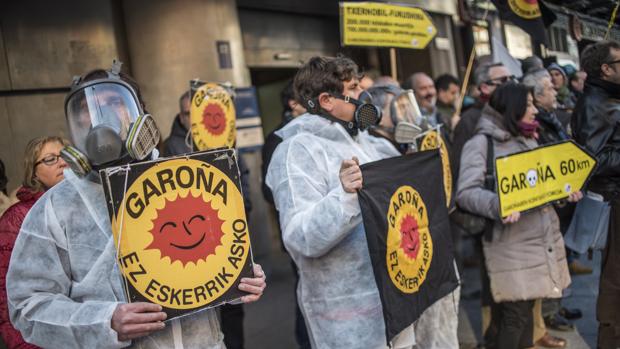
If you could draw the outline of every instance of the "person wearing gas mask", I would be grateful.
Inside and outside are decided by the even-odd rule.
[[[404,139],[402,129],[411,129],[411,125],[416,125],[416,112],[415,101],[412,95],[398,87],[390,85],[372,87],[367,91],[371,94],[373,104],[383,111],[380,124],[368,130],[371,135],[388,139],[399,151],[408,153],[416,150],[408,143],[414,141],[414,133],[410,132],[410,140]],[[458,324],[458,306],[460,295],[460,285],[456,290],[436,302],[422,313],[422,314],[413,327],[418,348],[432,349],[459,348],[457,332]],[[397,138],[396,132],[400,133]],[[423,132],[420,127],[419,132]]]
[[[413,94],[410,89],[408,94],[408,92],[395,85],[381,85],[372,87],[367,91],[372,98],[372,103],[382,111],[382,116],[378,125],[369,128],[369,134],[386,139],[397,149],[403,154],[410,152],[416,136],[417,136],[426,130],[431,126],[418,114],[416,118],[414,102],[411,101]]]
[[[7,277],[7,291],[10,319],[26,341],[43,347],[58,348],[118,348],[132,345],[137,348],[171,347],[200,348],[224,348],[222,336],[214,310],[207,310],[165,323],[166,315],[159,305],[144,302],[126,303],[121,276],[116,261],[116,251],[102,186],[96,170],[156,157],[159,134],[150,115],[146,114],[138,86],[130,77],[120,72],[120,63],[115,63],[110,71],[96,70],[74,80],[65,102],[65,111],[71,137],[75,147],[65,147],[61,153],[72,169],[64,172],[65,180],[48,190],[33,207],[23,223],[13,251]],[[242,279],[239,289],[251,293],[241,298],[244,303],[259,299],[265,287],[265,276],[259,265],[254,266],[255,277]]]
[[[359,164],[399,155],[398,151],[386,140],[369,135],[366,129],[380,120],[380,110],[367,102],[368,96],[359,85],[357,65],[349,58],[339,57],[313,57],[299,69],[294,80],[295,95],[309,113],[297,117],[276,133],[284,140],[276,149],[269,166],[266,181],[272,191],[276,207],[279,212],[284,245],[296,263],[300,277],[297,293],[298,300],[305,319],[313,348],[386,348],[385,329],[381,303],[372,268],[356,191],[364,184]],[[394,348],[411,348],[415,341],[412,325],[396,337]]]

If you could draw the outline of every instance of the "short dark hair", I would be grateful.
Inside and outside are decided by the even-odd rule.
[[[503,116],[503,124],[507,131],[515,137],[519,135],[518,123],[523,117],[527,109],[528,94],[533,96],[533,92],[531,88],[519,83],[509,82],[498,86],[491,96],[489,101],[489,105]]]
[[[437,90],[441,90],[444,91],[448,90],[451,84],[455,85],[460,86],[460,81],[455,77],[449,74],[444,74],[437,77],[437,78],[434,83]]]
[[[293,81],[292,79],[287,82],[287,83],[283,90],[281,91],[280,96],[281,103],[284,111],[292,111],[291,106],[290,108],[289,101],[291,100],[295,100],[295,95],[293,85]]]
[[[612,61],[611,48],[620,50],[620,43],[613,41],[601,41],[589,45],[582,51],[580,63],[582,69],[587,73],[588,77],[597,78],[601,77],[602,73],[601,66],[606,63]]]
[[[316,113],[319,111],[319,105],[317,99],[320,94],[324,92],[337,95],[342,93],[344,86],[343,82],[349,81],[354,78],[359,78],[358,67],[353,60],[344,56],[328,57],[315,56],[302,66],[295,75],[294,82],[295,99],[303,105],[309,112]]]
[[[179,110],[182,111],[183,107],[183,100],[188,99],[190,99],[191,95],[191,91],[190,90],[186,90],[179,98]]]

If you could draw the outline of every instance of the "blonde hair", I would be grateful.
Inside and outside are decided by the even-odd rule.
[[[23,182],[23,186],[35,192],[43,191],[45,189],[42,183],[35,178],[35,165],[40,155],[43,148],[47,143],[54,142],[58,143],[64,146],[68,145],[69,143],[66,139],[56,136],[45,136],[43,137],[38,137],[30,140],[26,147],[24,154],[24,169],[25,169]]]

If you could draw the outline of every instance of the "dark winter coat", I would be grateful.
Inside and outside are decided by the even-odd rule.
[[[597,157],[598,164],[589,184],[589,189],[607,196],[620,197],[620,85],[597,79],[588,79],[585,84],[584,93],[578,101],[574,111],[571,123],[574,138],[576,142],[582,145],[589,151]]]
[[[186,142],[186,140],[190,142],[192,141],[188,138],[188,131],[183,125],[180,120],[180,116],[178,113],[175,117],[171,130],[170,135],[166,140],[163,147],[162,152],[162,156],[165,157],[190,153],[192,152],[191,143]]]
[[[492,241],[483,240],[484,257],[488,272],[492,295],[495,302],[531,300],[542,298],[561,298],[563,289],[570,283],[563,238],[560,232],[558,217],[552,206],[548,205],[521,213],[520,219],[515,223],[503,225],[499,213],[499,202],[497,194],[484,188],[484,182],[486,173],[487,135],[492,136],[495,158],[518,152],[536,148],[538,143],[532,138],[526,138],[522,136],[514,137],[504,128],[502,120],[503,116],[487,105],[484,109],[476,130],[476,134],[465,146],[463,150],[458,185],[457,204],[466,210],[494,220]]]

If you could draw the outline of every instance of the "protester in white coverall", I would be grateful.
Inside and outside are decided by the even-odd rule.
[[[358,99],[363,90],[358,86],[357,67],[350,59],[342,57],[331,58],[313,57],[300,69],[295,78],[295,88],[298,98],[311,113],[297,117],[276,133],[284,140],[274,152],[265,181],[272,190],[276,207],[279,212],[284,243],[299,269],[300,280],[297,292],[299,303],[305,319],[313,348],[323,349],[350,348],[385,348],[387,343],[381,303],[372,268],[356,190],[361,188],[363,182],[358,164],[400,155],[389,142],[360,131],[360,124],[354,120],[355,105],[348,98]],[[415,341],[411,325],[396,338],[394,348],[411,348]]]
[[[415,323],[414,330],[417,344],[416,348],[425,349],[457,349],[459,346],[457,333],[458,325],[458,313],[460,293],[460,285],[455,290],[437,301],[423,312],[420,317]],[[410,152],[408,144],[397,144],[394,135],[396,126],[403,122],[415,124],[415,108],[406,91],[396,86],[385,85],[371,87],[368,91],[372,97],[372,102],[383,111],[380,124],[369,131],[371,135],[387,139],[402,152]]]
[[[65,170],[65,180],[46,192],[33,207],[24,222],[14,248],[7,276],[7,292],[11,321],[27,341],[45,348],[117,348],[132,345],[138,348],[224,348],[223,339],[214,310],[207,310],[163,324],[166,316],[159,305],[143,302],[127,304],[116,259],[116,253],[103,190],[95,171],[88,172],[84,178],[79,178],[70,170]],[[135,120],[136,113],[144,113],[137,85],[128,77],[122,74],[119,67],[108,72],[99,70],[87,74],[75,87],[84,89],[75,96],[96,95],[97,98],[77,100],[75,106],[87,107],[91,114],[105,109],[108,113],[75,118],[68,112],[69,128],[78,152],[82,152],[95,169],[130,161],[126,156],[120,159],[103,159],[110,154],[96,155],[83,148],[84,140],[77,132],[80,126],[90,134],[103,126],[127,136],[127,128],[123,129],[121,115]],[[256,301],[265,289],[264,272],[255,264],[254,272],[256,277],[242,280],[239,289],[253,294],[242,297],[243,302]],[[119,138],[109,137],[109,133],[94,138],[93,142],[110,140],[110,144],[98,144],[98,149],[109,150]],[[111,110],[127,109],[119,114]],[[95,100],[99,105],[90,105]]]

